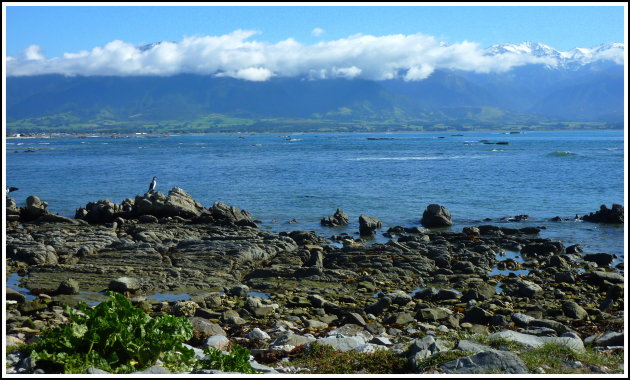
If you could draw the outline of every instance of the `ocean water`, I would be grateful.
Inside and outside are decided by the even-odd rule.
[[[377,217],[383,222],[382,232],[393,226],[416,227],[426,206],[432,203],[443,205],[451,212],[454,224],[449,230],[458,231],[469,225],[492,224],[509,227],[546,226],[540,236],[560,240],[566,245],[581,244],[586,253],[605,252],[616,254],[623,261],[625,227],[573,221],[574,216],[597,211],[602,204],[624,203],[624,131],[578,131],[574,132],[529,132],[510,134],[487,132],[447,133],[329,134],[254,134],[157,136],[135,135],[123,138],[100,137],[16,139],[6,140],[6,185],[20,188],[12,196],[21,207],[28,195],[36,195],[48,203],[50,212],[73,217],[76,208],[101,199],[109,199],[117,203],[146,192],[153,176],[158,177],[156,190],[166,193],[174,187],[181,187],[207,208],[219,201],[250,211],[263,229],[274,231],[311,230],[328,237],[339,233],[357,234],[359,214]],[[333,214],[338,207],[350,216],[351,224],[340,229],[320,226],[320,218]],[[522,214],[530,217],[519,223],[500,220]],[[562,222],[548,221],[556,215],[570,220]],[[379,234],[374,241],[383,242],[388,240]]]

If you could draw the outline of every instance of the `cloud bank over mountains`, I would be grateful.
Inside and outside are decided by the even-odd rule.
[[[31,45],[16,57],[7,57],[7,72],[9,76],[27,76],[47,74],[62,74],[68,76],[167,76],[185,73],[229,77],[251,81],[266,81],[273,77],[305,77],[311,79],[354,78],[381,80],[401,78],[407,81],[418,81],[426,78],[437,69],[463,70],[480,73],[505,72],[515,67],[530,64],[541,64],[556,68],[568,59],[586,59],[590,62],[607,59],[621,65],[624,61],[624,44],[609,44],[590,49],[577,48],[567,52],[558,52],[543,44],[496,45],[488,49],[481,48],[477,43],[465,41],[452,44],[444,43],[431,36],[421,34],[376,36],[359,34],[336,40],[324,41],[311,45],[304,45],[291,38],[273,44],[252,39],[259,32],[247,30],[237,30],[228,34],[217,36],[188,36],[177,42],[163,42],[140,46],[116,40],[105,45],[73,53],[66,53],[61,57],[45,58],[39,45]],[[550,54],[540,54],[547,50],[552,50]]]

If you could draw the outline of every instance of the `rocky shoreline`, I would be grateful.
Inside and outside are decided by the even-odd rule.
[[[587,348],[606,353],[624,349],[625,333],[623,263],[613,267],[613,254],[582,252],[581,247],[538,237],[539,228],[516,229],[483,224],[456,232],[435,228],[397,226],[383,233],[390,240],[382,245],[347,235],[336,235],[328,239],[307,230],[273,233],[258,229],[255,218],[247,212],[218,202],[206,209],[183,190],[175,187],[166,196],[156,191],[117,204],[106,199],[78,208],[74,219],[50,214],[46,203],[31,195],[21,209],[7,197],[6,252],[7,276],[16,272],[26,293],[7,288],[7,346],[29,343],[45,328],[67,322],[62,307],[82,300],[95,303],[105,299],[104,289],[125,293],[133,303],[151,315],[163,313],[189,317],[196,331],[189,344],[197,350],[208,345],[222,349],[233,342],[251,349],[254,368],[261,373],[308,373],[308,369],[291,366],[291,352],[310,342],[332,345],[337,350],[361,353],[389,350],[406,359],[411,373],[547,373],[545,366],[527,366],[515,351],[497,347],[490,342],[515,342],[525,349],[553,343],[581,353]],[[7,355],[7,373],[38,373],[39,368],[16,350]],[[624,373],[623,360],[620,368],[569,362],[562,368],[569,373]],[[448,226],[450,212],[438,205],[429,205],[422,219]],[[380,225],[378,219],[362,215],[361,235],[375,234]],[[332,228],[347,222],[348,216],[338,209],[335,215],[321,220]],[[454,354],[455,359],[426,367],[427,360]],[[623,206],[613,205],[615,217],[623,216]],[[154,366],[151,373],[168,373],[166,369]],[[170,300],[156,296],[166,294],[181,296]],[[604,205],[598,215],[611,214]]]

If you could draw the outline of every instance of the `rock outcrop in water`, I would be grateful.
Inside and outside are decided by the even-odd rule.
[[[347,225],[349,222],[349,217],[346,213],[339,209],[337,209],[335,213],[331,216],[325,217],[321,219],[321,225],[334,227]]]
[[[149,215],[159,218],[168,217],[175,217],[188,219],[200,216],[204,214],[210,215],[210,211],[206,209],[186,192],[182,189],[177,187],[170,190],[167,196],[159,192],[152,192],[142,195],[137,195],[134,200],[129,199],[125,199],[121,204],[117,204],[108,200],[100,200],[96,202],[90,202],[84,207],[77,209],[75,213],[75,218],[84,220],[94,224],[112,223],[116,218],[129,219],[137,219],[142,216]]]
[[[408,373],[540,373],[544,368],[526,366],[519,356],[525,350],[550,342],[580,353],[589,344],[610,352],[624,343],[624,276],[611,265],[614,255],[584,252],[576,246],[538,237],[540,229],[532,227],[518,229],[485,225],[464,228],[462,232],[429,230],[421,227],[392,227],[386,232],[389,242],[369,244],[363,239],[339,248],[310,230],[272,233],[257,229],[249,212],[218,202],[209,209],[204,208],[183,191],[174,189],[166,196],[156,193],[125,200],[119,206],[106,200],[88,204],[80,214],[83,219],[68,223],[44,213],[30,223],[7,219],[7,270],[25,276],[21,284],[33,294],[8,291],[7,345],[24,343],[40,333],[44,327],[66,322],[61,305],[75,303],[88,295],[102,300],[101,290],[110,289],[128,293],[133,303],[153,316],[164,313],[189,317],[194,327],[193,339],[187,343],[196,348],[208,345],[223,348],[235,343],[251,348],[257,370],[267,373],[302,373],[306,370],[282,365],[281,358],[293,358],[300,346],[318,342],[346,352],[369,352],[389,350],[409,363]],[[31,373],[38,368],[19,352],[6,356],[11,373]],[[513,341],[525,347],[520,351],[506,351],[468,340],[480,333],[487,340]],[[580,368],[565,365],[563,371],[617,372],[621,369],[587,364]],[[164,301],[151,296],[153,294],[187,295],[187,299]],[[453,357],[427,369],[426,362],[446,357]],[[503,257],[506,251],[518,251],[518,260]],[[14,202],[6,202],[13,215],[20,215]],[[380,225],[373,221],[368,230],[375,234]],[[42,203],[30,202],[30,206],[43,211]],[[153,369],[168,373],[160,366]]]
[[[624,224],[624,207],[619,204],[613,204],[611,209],[608,209],[606,205],[601,205],[599,211],[583,216],[582,220],[586,221],[598,223],[619,224]]]
[[[430,204],[425,210],[422,217],[420,222],[424,227],[431,228],[436,228],[447,227],[452,225],[451,215],[449,211],[443,206],[436,204]]]
[[[359,232],[361,236],[371,236],[375,235],[376,229],[382,228],[382,224],[379,219],[361,214],[359,217]]]

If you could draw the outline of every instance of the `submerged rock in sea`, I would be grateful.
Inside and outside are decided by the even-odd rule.
[[[451,214],[446,208],[440,205],[436,204],[430,204],[425,210],[421,219],[421,224],[425,227],[430,228],[434,228],[447,227],[452,225]]]
[[[337,209],[335,213],[331,216],[325,217],[321,219],[321,224],[325,226],[333,226],[331,227],[339,226],[343,226],[348,224],[349,222],[349,217],[346,213],[339,209]]]
[[[361,236],[372,236],[375,234],[375,230],[382,227],[382,223],[379,219],[361,214],[359,218],[359,227]]]
[[[608,209],[606,205],[601,205],[599,211],[583,216],[582,220],[597,223],[624,224],[624,207],[619,204],[613,204],[611,209]]]

